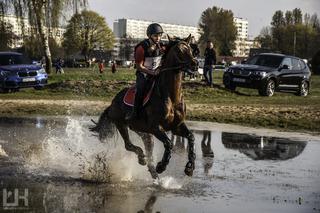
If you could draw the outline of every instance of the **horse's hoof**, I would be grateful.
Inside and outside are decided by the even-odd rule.
[[[147,164],[145,157],[138,157],[138,161],[140,165],[144,165],[143,166]]]
[[[186,165],[185,170],[184,171],[187,176],[192,176],[193,174],[194,167],[194,163],[188,162]]]
[[[156,167],[156,172],[159,174],[165,171],[166,167],[167,166],[165,166],[160,162],[159,162]]]
[[[149,165],[148,168],[149,171],[153,179],[157,179],[158,177],[158,173],[156,171],[155,167],[153,165]]]

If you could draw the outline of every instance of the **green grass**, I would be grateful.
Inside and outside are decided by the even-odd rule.
[[[297,96],[292,93],[282,93],[276,92],[273,97],[265,97],[259,96],[257,90],[242,88],[237,88],[236,92],[230,92],[223,87],[222,81],[223,71],[215,71],[213,77],[215,86],[211,89],[198,79],[194,81],[185,80],[183,84],[183,92],[187,105],[192,106],[199,104],[203,104],[206,110],[198,109],[188,110],[188,119],[197,120],[202,120],[242,124],[254,126],[258,126],[297,130],[304,130],[320,132],[320,76],[313,75],[311,81],[311,93],[306,97],[301,97]],[[111,70],[108,66],[103,74],[99,74],[98,70],[86,69],[65,69],[65,75],[50,73],[48,86],[42,90],[35,90],[32,88],[22,89],[18,92],[5,94],[0,94],[0,99],[39,99],[62,100],[94,100],[111,101],[115,94],[125,87],[129,86],[135,82],[135,69],[119,69],[115,74],[111,74]],[[41,112],[45,114],[46,106],[41,106]],[[64,114],[64,109],[56,111],[56,114]],[[33,110],[25,110],[26,113],[32,114]],[[77,113],[81,114],[81,109],[78,109]]]
[[[65,74],[57,74],[53,73],[49,75],[49,84],[44,90],[35,90],[32,88],[28,88],[22,89],[17,93],[0,94],[0,98],[5,99],[74,99],[79,100],[83,99],[98,100],[111,100],[114,95],[124,87],[135,80],[135,70],[124,69],[120,69],[114,74],[110,72],[110,67],[105,73],[101,74],[96,70],[85,68],[80,69],[64,68]],[[107,88],[107,84],[113,85],[111,88]]]
[[[79,99],[106,100],[110,101],[115,94],[121,89],[135,82],[135,69],[120,69],[114,74],[110,73],[110,67],[106,67],[107,71],[100,75],[97,70],[93,71],[94,70],[86,68],[80,69],[65,69],[64,75],[52,73],[49,77],[49,84],[47,88],[43,90],[34,90],[33,88],[23,89],[16,93],[0,94],[0,98],[7,99],[15,98],[22,99]],[[217,104],[237,104],[278,105],[298,105],[302,106],[315,105],[320,105],[320,76],[312,76],[311,91],[309,96],[305,97],[300,97],[290,93],[281,93],[277,92],[273,97],[265,97],[259,96],[257,90],[242,88],[237,88],[237,92],[233,93],[223,88],[222,79],[223,71],[216,71],[213,75],[215,87],[211,88],[206,87],[199,79],[195,81],[190,81],[186,80],[184,83],[184,95],[187,102],[192,103]]]

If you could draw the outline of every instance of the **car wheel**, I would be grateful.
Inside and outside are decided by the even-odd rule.
[[[297,91],[296,95],[303,96],[307,96],[309,93],[309,83],[307,81],[303,80],[300,85],[299,88],[298,93]]]
[[[261,95],[270,97],[274,95],[275,89],[275,81],[271,79],[269,80],[268,80],[265,86],[262,90],[259,90],[259,94]]]

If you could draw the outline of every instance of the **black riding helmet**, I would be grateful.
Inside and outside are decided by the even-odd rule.
[[[147,36],[149,37],[154,34],[162,34],[163,32],[163,30],[160,24],[156,23],[153,23],[149,25],[147,29]]]

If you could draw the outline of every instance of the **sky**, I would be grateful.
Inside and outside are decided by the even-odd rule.
[[[159,1],[151,0],[89,0],[89,8],[104,16],[110,28],[113,29],[113,22],[120,18],[125,18],[138,19],[157,22],[161,22],[173,24],[179,24],[193,26],[198,26],[201,15],[203,11],[210,7],[216,6],[225,9],[232,10],[235,17],[247,19],[249,23],[249,37],[253,38],[258,35],[263,27],[270,25],[271,19],[275,11],[280,10],[284,11],[291,10],[295,8],[300,8],[302,12],[312,14],[316,13],[320,19],[320,0],[157,0]]]

